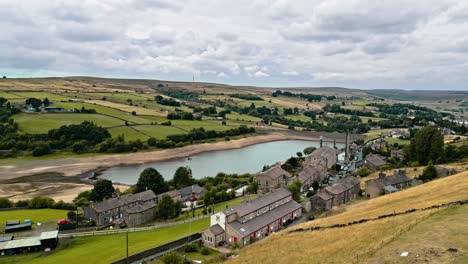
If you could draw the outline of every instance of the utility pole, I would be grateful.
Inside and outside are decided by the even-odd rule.
[[[129,258],[128,260],[129,255],[128,244],[128,230],[126,233],[126,263],[128,264],[129,262]]]

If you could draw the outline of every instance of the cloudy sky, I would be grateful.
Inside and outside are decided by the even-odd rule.
[[[197,81],[217,82],[240,85],[277,86],[339,86],[369,89],[391,88],[410,89],[447,89],[468,90],[468,1],[434,0],[380,0],[306,0],[302,1],[268,0],[92,0],[0,0],[0,74],[15,77],[90,75],[108,77],[125,77],[190,81],[194,75]]]

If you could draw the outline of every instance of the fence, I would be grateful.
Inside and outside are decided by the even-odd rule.
[[[200,240],[202,236],[200,233],[196,233],[171,242],[154,248],[149,249],[139,253],[132,255],[127,258],[122,259],[114,262],[111,264],[119,264],[132,263],[143,259],[152,257],[156,258],[160,254],[164,254],[181,247],[186,243]]]
[[[165,223],[158,223],[150,226],[142,227],[137,227],[121,229],[108,230],[94,231],[83,232],[67,233],[60,233],[58,238],[63,238],[84,237],[89,236],[104,235],[117,234],[135,232],[152,230],[160,228],[173,226],[192,222],[197,220],[204,219],[210,217],[210,215],[204,215],[196,217],[187,220],[175,222]]]

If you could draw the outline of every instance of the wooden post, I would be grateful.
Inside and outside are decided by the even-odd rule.
[[[126,232],[126,263],[128,264],[129,262],[129,258],[128,260],[129,255],[128,246],[128,232]]]

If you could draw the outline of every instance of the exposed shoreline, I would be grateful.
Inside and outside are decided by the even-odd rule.
[[[287,140],[305,140],[316,141],[320,139],[304,135],[295,135],[288,133],[273,132],[268,134],[248,137],[234,140],[211,143],[205,143],[187,146],[179,148],[153,151],[122,154],[101,155],[101,156],[81,158],[66,158],[53,160],[35,161],[28,161],[22,162],[17,165],[0,166],[0,179],[2,180],[33,175],[41,173],[49,173],[54,172],[63,174],[65,176],[70,176],[85,175],[93,171],[101,169],[105,169],[116,166],[129,165],[134,165],[185,158],[205,152],[235,149],[268,142]]]

